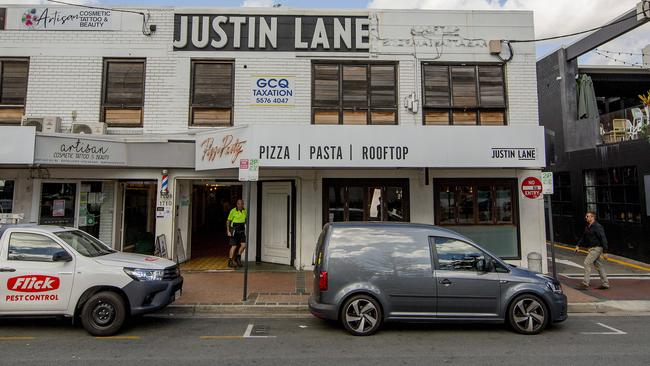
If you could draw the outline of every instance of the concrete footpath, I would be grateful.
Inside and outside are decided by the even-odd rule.
[[[290,271],[256,271],[249,273],[247,300],[243,301],[243,273],[235,271],[199,272],[182,272],[185,280],[183,294],[178,301],[158,313],[158,315],[211,316],[235,317],[240,316],[304,316],[309,314],[307,304],[312,286],[312,271]],[[556,263],[558,275],[569,302],[569,313],[650,313],[650,265],[611,255],[605,265],[609,278],[611,288],[607,290],[599,290],[600,281],[596,274],[592,274],[592,287],[588,290],[577,290],[578,286],[582,280],[584,253],[573,253],[572,248],[557,243],[556,248]]]

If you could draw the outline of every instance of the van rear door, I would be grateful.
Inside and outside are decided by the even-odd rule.
[[[319,237],[317,243],[316,248],[313,255],[312,260],[314,278],[313,285],[313,293],[320,293],[320,273],[324,266],[323,265],[325,257],[325,239],[328,227],[324,227]]]

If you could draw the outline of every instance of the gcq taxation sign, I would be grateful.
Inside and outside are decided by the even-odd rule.
[[[256,106],[294,106],[294,96],[295,80],[293,76],[262,75],[252,77],[251,94],[251,105]]]

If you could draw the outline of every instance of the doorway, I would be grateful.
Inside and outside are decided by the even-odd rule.
[[[236,205],[236,201],[242,197],[242,186],[237,184],[202,183],[193,185],[192,190],[191,219],[191,233],[190,258],[194,259],[201,258],[214,258],[227,259],[230,247],[226,229],[227,219],[230,210]]]
[[[153,255],[155,248],[155,208],[157,192],[157,181],[145,181],[143,182],[134,182],[122,183],[123,194],[122,251]]]
[[[262,182],[261,207],[261,258],[262,262],[288,265],[292,265],[292,242],[294,227],[294,220],[293,183],[286,181],[280,181],[276,182]]]

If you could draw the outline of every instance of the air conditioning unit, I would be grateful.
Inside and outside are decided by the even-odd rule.
[[[37,132],[50,133],[61,133],[61,118],[56,116],[35,117],[31,117],[23,116],[21,123],[22,126],[35,126]]]
[[[72,123],[72,134],[86,134],[101,135],[106,134],[106,124],[102,122],[96,123]]]

